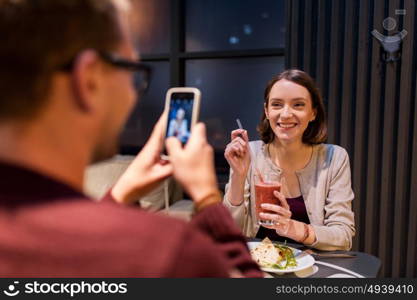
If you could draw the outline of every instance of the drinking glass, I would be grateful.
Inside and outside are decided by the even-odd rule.
[[[255,193],[256,215],[257,221],[259,225],[269,226],[274,225],[274,221],[270,220],[261,220],[259,216],[260,212],[267,213],[271,211],[265,210],[261,207],[261,204],[266,203],[272,204],[279,205],[279,201],[277,197],[273,194],[275,190],[276,191],[281,192],[281,175],[274,173],[260,173],[254,175],[255,183]]]

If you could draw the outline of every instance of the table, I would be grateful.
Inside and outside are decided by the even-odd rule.
[[[330,276],[342,277],[344,276],[357,277],[347,272],[336,269],[338,266],[368,278],[373,278],[377,277],[381,266],[381,261],[376,257],[367,253],[352,251],[347,252],[343,251],[341,252],[344,253],[354,254],[357,256],[353,258],[325,258],[312,255],[317,263],[309,270],[295,274],[296,273],[274,274],[270,274],[274,277],[285,278],[295,278],[299,277],[312,278],[326,278]],[[287,243],[288,246],[302,250],[308,249],[303,245],[299,244]],[[252,241],[260,242],[260,239],[249,239]],[[330,264],[335,266],[328,266],[324,264]],[[338,253],[342,251],[334,251]],[[333,253],[332,251],[327,253]]]

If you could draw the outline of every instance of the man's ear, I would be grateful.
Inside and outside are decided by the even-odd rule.
[[[93,100],[98,87],[99,73],[99,59],[96,51],[92,50],[85,50],[78,55],[74,61],[73,68],[71,76],[71,84],[74,95],[74,99],[75,103],[82,111],[87,113],[91,111],[93,107]]]

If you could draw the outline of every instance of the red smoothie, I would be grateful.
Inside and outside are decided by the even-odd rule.
[[[260,212],[271,212],[261,208],[261,204],[264,203],[276,204],[278,206],[279,202],[278,198],[274,196],[273,192],[276,191],[280,191],[281,187],[280,184],[276,183],[257,183],[259,184],[255,184],[256,206],[256,213],[258,217]]]

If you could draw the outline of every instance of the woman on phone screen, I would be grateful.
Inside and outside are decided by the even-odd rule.
[[[224,203],[247,236],[261,238],[268,237],[273,240],[295,242],[301,243],[322,250],[349,250],[352,246],[352,238],[355,234],[354,217],[351,206],[354,196],[351,186],[351,178],[349,160],[346,150],[339,146],[323,143],[328,135],[322,98],[312,78],[305,72],[298,70],[287,70],[274,77],[267,85],[264,94],[264,112],[258,128],[261,140],[249,142],[247,132],[241,128],[231,132],[231,141],[226,147],[225,156],[230,166],[230,175],[224,198]],[[260,214],[261,219],[271,221],[274,225],[264,227],[257,224],[255,214],[255,200],[254,175],[258,172],[278,173],[282,179],[281,192],[274,191],[280,205],[267,204],[261,206],[269,212]]]
[[[168,132],[167,137],[173,136],[177,137],[181,142],[185,143],[188,139],[189,135],[188,128],[187,120],[185,117],[186,112],[183,108],[179,107],[176,112],[175,114],[175,118],[172,118],[169,122]]]

